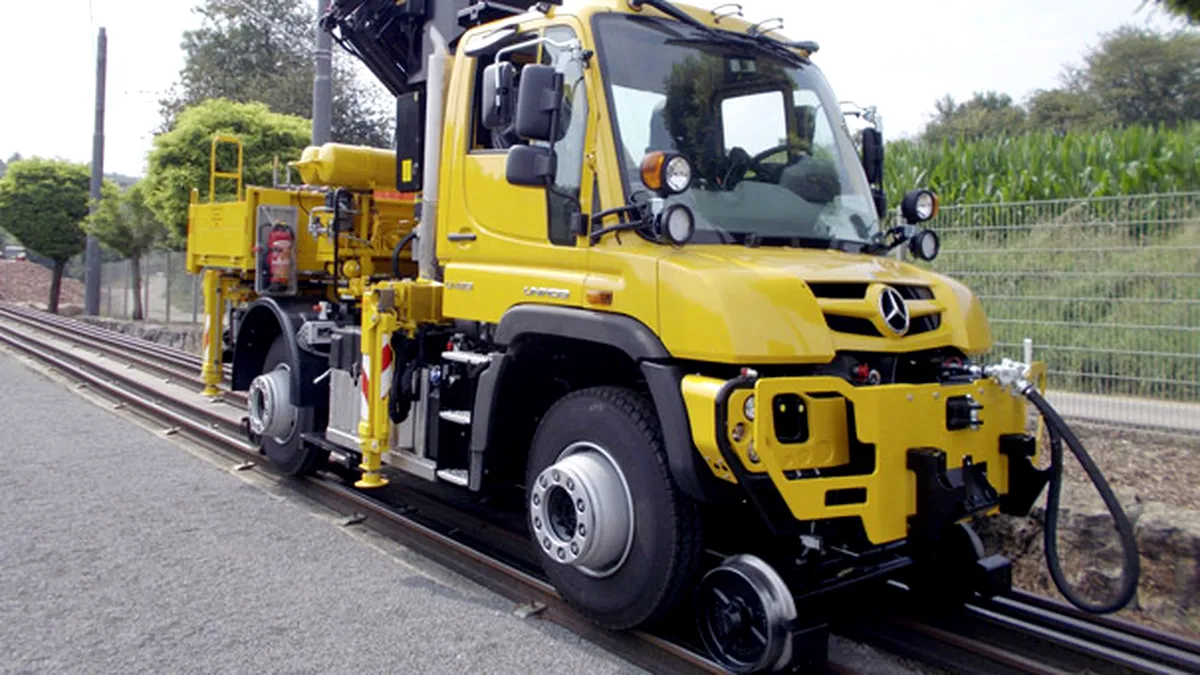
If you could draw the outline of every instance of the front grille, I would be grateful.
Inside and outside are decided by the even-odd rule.
[[[813,293],[817,298],[837,299],[865,299],[868,286],[866,283],[808,283],[809,287]]]
[[[917,335],[933,331],[940,327],[942,318],[940,313],[925,316],[912,319],[910,327],[907,335]]]
[[[873,323],[869,320],[857,317],[850,317],[826,313],[825,318],[826,322],[830,329],[836,332],[873,337],[883,337],[877,329]]]
[[[828,311],[824,312],[824,317],[829,328],[834,332],[869,337],[884,337],[871,320],[865,318],[848,316],[838,314],[832,305],[841,304],[848,300],[866,300],[869,284],[857,282],[813,282],[808,285],[816,297],[823,300],[842,301],[841,303],[823,303]],[[887,284],[895,289],[906,302],[932,300],[935,296],[931,288],[925,285],[907,284]],[[941,314],[935,314],[912,319],[909,329],[905,336],[919,335],[937,330],[941,325]]]

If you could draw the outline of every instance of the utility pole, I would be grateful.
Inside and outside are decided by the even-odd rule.
[[[98,39],[96,83],[96,99],[90,192],[91,202],[90,210],[93,214],[97,208],[102,192],[104,148],[104,129],[107,43],[106,28],[100,27]],[[86,244],[85,289],[85,314],[92,316],[99,314],[101,271],[101,265],[99,245],[95,237],[89,234]]]
[[[319,146],[329,142],[331,137],[332,93],[331,73],[332,67],[331,62],[332,36],[318,25],[316,32],[315,71],[313,95],[313,145]],[[329,11],[329,0],[318,0],[317,7],[318,23]]]

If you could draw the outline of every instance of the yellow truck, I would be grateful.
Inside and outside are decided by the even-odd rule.
[[[779,21],[751,22],[733,4],[709,11],[661,0],[568,0],[518,10],[497,2],[341,0],[321,22],[340,44],[364,61],[397,98],[395,148],[311,147],[296,162],[301,184],[243,187],[240,169],[217,166],[218,137],[208,199],[193,193],[187,251],[189,270],[203,276],[206,321],[204,377],[216,396],[225,363],[232,366],[232,389],[248,392],[248,434],[279,469],[296,475],[330,465],[353,471],[358,488],[373,490],[401,471],[520,509],[544,573],[571,604],[600,625],[618,629],[645,625],[690,602],[706,647],[730,671],[755,672],[822,658],[824,628],[814,603],[848,585],[895,577],[932,599],[1001,592],[1010,584],[1008,560],[984,553],[968,519],[1004,512],[1025,515],[1054,473],[1034,467],[1038,444],[1027,428],[1027,397],[1040,405],[1041,364],[975,364],[993,345],[980,303],[966,286],[891,253],[929,260],[937,256],[938,236],[920,225],[937,214],[937,195],[915,188],[894,211],[884,199],[882,134],[868,126],[856,143],[814,58],[817,44],[783,38]],[[213,200],[216,180],[237,181],[237,201]]]

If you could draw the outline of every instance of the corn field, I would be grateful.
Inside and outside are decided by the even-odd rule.
[[[924,186],[937,191],[943,204],[976,204],[1177,192],[1200,190],[1200,122],[1192,122],[1172,130],[1138,127],[1091,133],[1070,132],[1064,135],[1048,132],[956,143],[926,144],[915,141],[896,141],[887,145],[885,182],[890,204],[898,204],[905,190]]]

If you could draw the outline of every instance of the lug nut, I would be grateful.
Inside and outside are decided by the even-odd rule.
[[[577,502],[576,507],[577,505],[577,510],[581,513],[585,511],[585,502],[581,499],[580,498]]]

